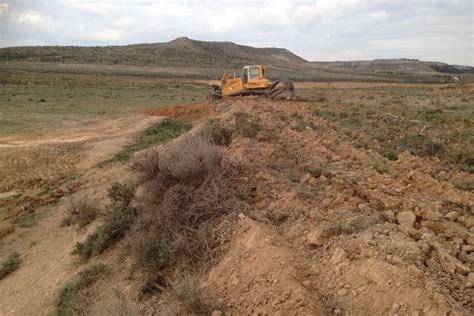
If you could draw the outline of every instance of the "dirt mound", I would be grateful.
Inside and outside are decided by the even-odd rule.
[[[371,314],[443,314],[447,312],[465,315],[474,312],[473,265],[474,235],[473,194],[456,189],[449,179],[442,181],[431,177],[432,162],[404,152],[397,161],[389,161],[372,149],[356,148],[349,137],[339,132],[336,125],[314,115],[310,104],[302,102],[280,102],[256,99],[252,100],[238,100],[217,115],[231,123],[236,112],[245,112],[255,117],[262,127],[255,138],[235,137],[228,150],[231,157],[240,159],[253,168],[254,180],[257,184],[256,201],[245,223],[235,225],[234,240],[227,255],[209,274],[206,285],[229,311],[239,313],[298,313]]]
[[[158,108],[142,109],[138,111],[141,113],[146,114],[154,116],[163,116],[176,118],[189,121],[198,119],[204,117],[208,116],[212,113],[212,109],[210,105],[206,103],[201,104],[192,104],[184,105],[169,107]]]

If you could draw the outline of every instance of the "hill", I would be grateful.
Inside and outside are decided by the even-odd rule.
[[[143,76],[218,79],[224,69],[237,69],[249,64],[265,64],[268,68],[268,74],[271,78],[284,77],[302,81],[386,81],[409,82],[453,82],[453,73],[464,81],[474,81],[474,68],[466,66],[455,66],[437,62],[427,62],[411,59],[380,59],[369,61],[310,62],[283,48],[257,48],[229,42],[208,42],[181,37],[169,42],[118,46],[99,46],[91,47],[69,46],[33,46],[0,48],[0,71],[24,71],[66,73],[93,73],[139,75]]]
[[[283,62],[294,65],[307,62],[307,61],[285,49],[279,48],[256,48],[237,44],[230,42],[209,42],[194,40],[183,36],[169,42],[149,44],[138,44],[122,46],[83,47],[75,46],[58,46],[14,47],[0,49],[0,61],[24,61],[39,62],[93,64],[119,64],[176,67],[209,67],[214,68],[239,67],[245,64],[258,63],[264,63],[270,65],[277,65]]]
[[[407,59],[404,58],[400,59],[377,59],[373,60],[351,61],[319,62],[313,62],[313,64],[324,67],[349,71],[357,71],[385,73],[403,72],[408,73],[451,73],[455,74],[470,73],[474,73],[474,67],[457,65],[451,65],[439,62],[427,62],[414,59]]]

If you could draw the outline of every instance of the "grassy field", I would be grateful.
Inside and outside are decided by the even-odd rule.
[[[416,155],[426,157],[438,157],[443,163],[446,168],[458,167],[469,172],[474,173],[474,94],[471,86],[455,86],[403,85],[397,86],[340,89],[342,88],[315,88],[299,89],[299,96],[310,100],[314,108],[313,114],[338,123],[338,127],[355,140],[360,147],[371,147],[358,132],[364,132],[378,141],[378,146],[372,146],[386,157],[395,160],[398,152],[406,150]]]
[[[199,84],[184,80],[178,80],[122,76],[66,74],[32,73],[10,73],[2,77],[1,81],[3,85],[0,90],[0,134],[6,134],[22,132],[29,132],[66,126],[86,125],[91,121],[104,118],[116,118],[125,116],[140,108],[156,108],[169,105],[198,102],[204,102],[208,88],[205,84]]]

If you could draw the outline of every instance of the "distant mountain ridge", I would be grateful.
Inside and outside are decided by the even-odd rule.
[[[311,62],[316,65],[317,65],[342,69],[362,70],[376,72],[405,72],[430,73],[434,72],[458,74],[463,73],[474,73],[474,67],[457,65],[450,65],[446,63],[427,61],[421,61],[417,59],[412,59],[402,58],[400,59],[379,59],[371,60],[349,61],[319,62]]]
[[[140,66],[148,66],[158,71],[165,68],[163,76],[187,76],[199,78],[219,78],[223,69],[238,69],[245,65],[256,64],[265,64],[269,70],[268,75],[276,77],[286,77],[296,80],[336,81],[341,80],[429,82],[454,82],[454,76],[459,76],[462,81],[474,81],[474,67],[453,65],[439,62],[427,62],[414,59],[380,59],[365,61],[310,62],[284,48],[259,48],[237,44],[232,42],[203,41],[180,37],[168,42],[135,44],[118,46],[93,46],[89,47],[73,46],[33,46],[0,48],[0,68],[9,69],[22,67],[40,69],[43,65],[51,71],[59,72],[64,71],[87,72],[92,65],[107,65],[107,70],[102,66],[103,71],[113,72],[113,65],[117,65],[117,72],[128,73],[123,67]],[[136,74],[141,71],[135,69]],[[153,69],[146,72],[152,73]]]
[[[0,49],[0,61],[20,60],[24,61],[74,63],[121,64],[156,66],[193,67],[210,67],[215,68],[238,67],[248,64],[257,63],[264,63],[270,65],[277,65],[283,62],[293,65],[308,62],[284,48],[258,48],[236,44],[231,42],[209,42],[190,39],[186,37],[181,37],[169,42],[149,44],[138,44],[119,46],[84,47],[74,46],[37,46],[4,48]]]

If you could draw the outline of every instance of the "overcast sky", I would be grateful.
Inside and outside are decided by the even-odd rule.
[[[214,41],[229,41],[259,47],[282,47],[287,48],[306,59],[314,61],[353,60],[383,58],[414,58],[474,66],[473,48],[474,36],[474,14],[472,0],[290,0],[283,1],[277,0],[188,1],[104,0],[0,0],[0,47],[31,45],[110,45],[168,41],[177,37],[186,36],[194,39]]]

